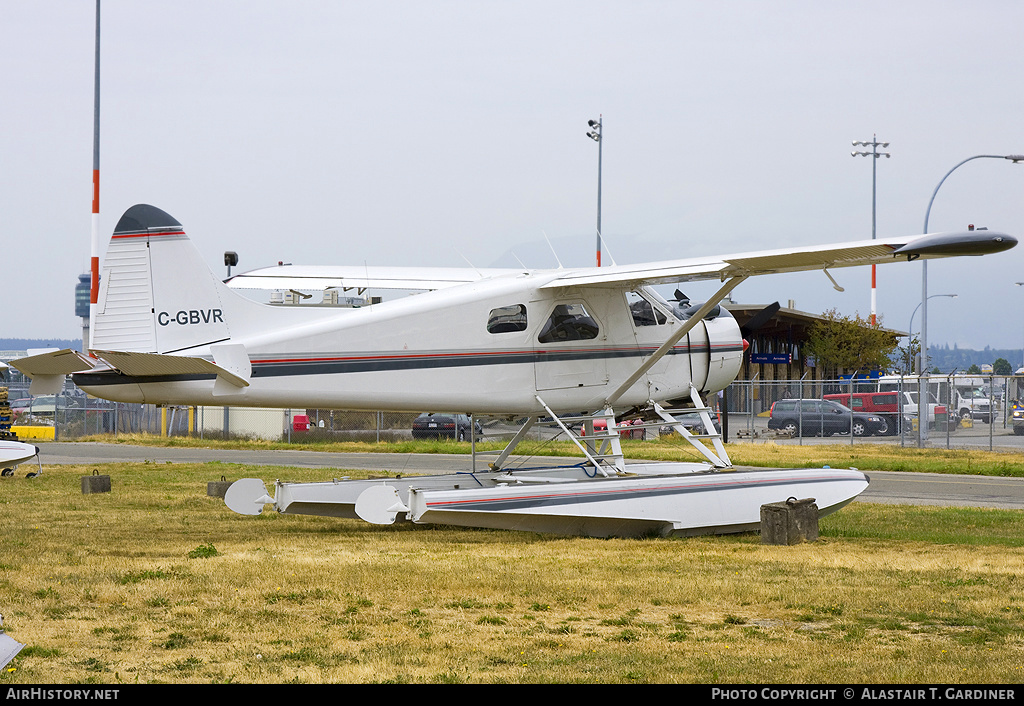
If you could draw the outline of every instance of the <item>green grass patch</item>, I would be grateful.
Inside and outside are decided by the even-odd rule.
[[[853,503],[841,511],[823,518],[819,521],[819,530],[822,537],[872,539],[896,541],[910,541],[957,545],[996,545],[1010,547],[1024,547],[1024,515],[1021,511],[984,508],[919,506],[901,506],[896,510],[890,505],[867,503]]]
[[[770,443],[732,443],[725,445],[731,460],[738,466],[793,468],[829,466],[864,470],[919,472],[1017,477],[1024,477],[1024,453],[961,449],[901,447],[897,444],[854,444],[844,443],[814,445],[778,444]],[[294,442],[258,440],[221,440],[186,437],[163,437],[145,434],[91,435],[79,440],[138,445],[191,448],[291,450],[362,453],[415,453],[470,454],[471,443],[444,439],[370,442],[364,441],[315,441]],[[680,436],[669,436],[650,441],[622,440],[622,447],[627,458],[641,460],[684,461],[704,460]],[[517,449],[518,455],[581,457],[578,447],[566,440],[525,441]],[[504,442],[477,442],[477,451],[493,451],[503,448]]]

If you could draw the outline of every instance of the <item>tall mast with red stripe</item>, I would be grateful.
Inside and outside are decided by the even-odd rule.
[[[851,144],[856,147],[872,147],[872,152],[856,151],[851,153],[852,156],[859,156],[872,157],[872,239],[876,239],[876,167],[878,158],[882,156],[889,158],[891,153],[878,151],[879,146],[885,148],[889,147],[889,142],[878,142],[877,135],[873,135],[873,140],[869,142],[865,141],[855,141]],[[871,310],[869,322],[873,326],[877,326],[876,311],[877,306],[876,285],[876,264],[871,264],[871,298],[870,302]]]
[[[99,251],[100,247],[99,228],[99,151],[100,129],[99,125],[100,105],[100,0],[96,0],[95,41],[94,98],[93,165],[92,175],[93,185],[90,262],[90,310],[89,341],[83,341],[83,345],[90,349],[94,331],[99,287]]]

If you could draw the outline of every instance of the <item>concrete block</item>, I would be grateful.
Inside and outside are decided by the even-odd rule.
[[[100,475],[95,469],[92,476],[81,476],[81,490],[82,494],[86,494],[111,492],[111,480],[109,475]]]
[[[220,481],[212,481],[207,483],[207,494],[209,497],[224,498],[227,490],[233,482],[229,481],[227,482],[223,475]]]
[[[786,501],[762,505],[760,511],[762,544],[793,545],[805,542],[812,542],[818,540],[818,509],[814,498],[800,499],[790,498]]]

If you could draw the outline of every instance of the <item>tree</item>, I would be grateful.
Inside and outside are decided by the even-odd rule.
[[[915,335],[906,341],[906,345],[897,347],[890,361],[894,367],[903,371],[907,374],[912,374],[918,361],[918,357],[921,350],[919,337]]]
[[[857,314],[853,317],[841,315],[834,309],[822,313],[822,318],[814,322],[809,329],[807,342],[804,348],[806,354],[814,357],[827,374],[837,376],[841,371],[853,373],[884,368],[890,363],[890,358],[897,347],[897,339],[893,333],[872,325]]]
[[[977,364],[972,364],[966,371],[967,374],[980,375],[981,371]]]
[[[1013,370],[1009,362],[1005,358],[999,357],[993,363],[993,374],[998,375],[1012,375]]]

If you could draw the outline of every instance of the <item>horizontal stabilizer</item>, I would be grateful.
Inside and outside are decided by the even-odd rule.
[[[70,348],[17,359],[10,361],[10,365],[29,377],[34,378],[38,375],[65,375],[90,370],[100,363]]]
[[[125,375],[133,377],[150,376],[213,374],[240,388],[249,386],[248,381],[203,358],[134,352],[112,351],[91,351],[97,356]]]

